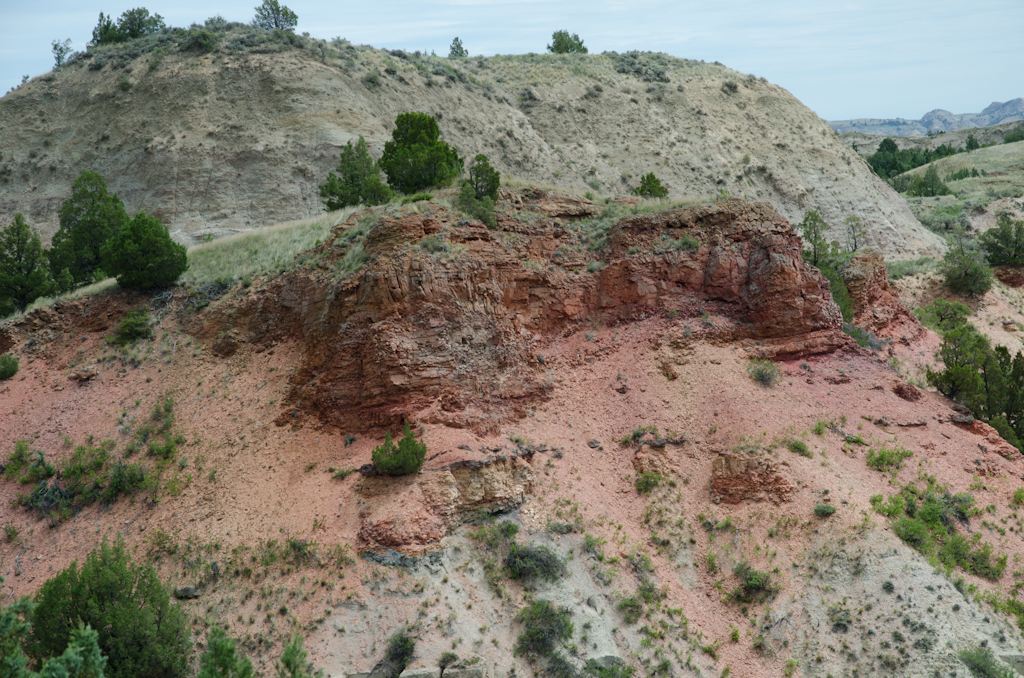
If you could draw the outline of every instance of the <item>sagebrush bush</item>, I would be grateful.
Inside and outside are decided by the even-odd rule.
[[[760,384],[766,387],[770,387],[776,384],[780,378],[778,366],[773,362],[769,360],[753,360],[748,363],[748,372],[753,379]]]
[[[981,646],[962,650],[957,654],[961,660],[968,668],[972,675],[976,678],[1013,678],[1018,674],[1008,667],[999,662],[991,648]]]
[[[866,459],[866,462],[868,466],[884,473],[895,472],[902,468],[903,461],[914,455],[911,451],[899,446],[889,447],[883,444],[877,448],[870,449]]]
[[[814,511],[815,515],[821,518],[826,518],[832,515],[836,510],[836,508],[830,504],[826,504],[822,503],[815,506]]]
[[[742,561],[733,568],[734,573],[740,580],[740,584],[731,595],[733,599],[739,602],[750,603],[763,601],[774,596],[778,591],[778,586],[771,581],[771,575],[766,572],[759,571],[750,567],[746,561]]]
[[[560,557],[550,549],[544,546],[521,546],[512,542],[505,560],[506,569],[513,578],[527,580],[540,578],[550,581],[554,581],[565,575],[566,566]]]
[[[409,424],[405,423],[403,435],[397,446],[393,444],[390,429],[386,433],[385,442],[372,450],[372,462],[377,471],[386,475],[395,476],[418,473],[424,462],[427,448],[424,442],[416,440]]]
[[[635,486],[638,493],[643,495],[650,493],[653,489],[659,485],[662,480],[662,476],[660,474],[653,472],[645,472],[635,479]]]
[[[548,600],[537,600],[520,611],[516,618],[524,627],[518,636],[514,651],[515,656],[524,655],[530,659],[551,656],[573,636],[574,626],[570,618],[570,611],[563,607],[557,607]]]
[[[812,458],[813,454],[804,441],[797,439],[791,439],[786,444],[787,448],[791,451],[805,457]]]
[[[9,353],[6,353],[0,356],[0,381],[9,379],[16,375],[19,368],[19,362],[17,358]]]

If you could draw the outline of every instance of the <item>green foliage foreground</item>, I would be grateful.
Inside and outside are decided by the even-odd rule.
[[[85,624],[97,630],[99,647],[108,660],[106,675],[111,678],[134,678],[138,676],[173,678],[186,674],[191,643],[187,623],[180,607],[170,605],[170,598],[151,565],[133,563],[120,539],[113,545],[104,541],[88,557],[79,570],[76,563],[45,583],[35,597],[36,606],[31,617],[32,627],[29,654],[38,661],[61,654],[72,642],[74,631]]]

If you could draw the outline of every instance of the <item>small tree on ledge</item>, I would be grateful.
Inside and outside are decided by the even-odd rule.
[[[403,431],[403,436],[396,447],[393,443],[390,430],[386,431],[385,442],[372,450],[372,463],[376,470],[384,475],[395,476],[413,474],[417,473],[424,463],[426,454],[426,444],[421,441],[417,441],[407,422]]]
[[[640,185],[632,191],[633,195],[644,197],[663,198],[668,195],[668,190],[662,186],[661,181],[652,173],[645,174],[641,179]]]

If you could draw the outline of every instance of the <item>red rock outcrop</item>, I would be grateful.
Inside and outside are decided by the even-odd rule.
[[[484,461],[470,460],[456,462],[440,469],[423,472],[417,475],[396,477],[374,476],[361,478],[357,490],[363,502],[360,514],[361,525],[359,535],[363,543],[408,549],[437,542],[471,510],[497,511],[510,509],[522,504],[532,487],[533,473],[530,464],[521,457],[503,456]]]
[[[843,273],[843,279],[853,300],[854,312],[853,323],[883,338],[911,340],[923,331],[923,326],[910,312],[888,282],[886,264],[880,251],[868,249],[857,254],[851,259]]]
[[[734,504],[750,501],[769,501],[775,504],[789,501],[795,489],[791,481],[779,472],[774,461],[768,458],[730,454],[724,454],[715,458],[712,463],[711,497],[713,501]]]
[[[777,356],[829,351],[845,343],[839,311],[822,276],[802,261],[799,238],[771,206],[732,201],[627,217],[602,234],[600,225],[581,226],[542,215],[584,216],[593,212],[590,203],[541,195],[538,210],[530,210],[531,191],[523,191],[515,208],[500,214],[497,230],[460,217],[434,202],[357,214],[335,229],[335,236],[312,251],[313,268],[287,274],[244,300],[204,311],[195,332],[211,340],[232,326],[231,346],[216,347],[224,355],[247,342],[260,347],[291,332],[304,338],[306,355],[279,423],[298,423],[311,414],[326,424],[352,429],[396,424],[411,417],[487,431],[521,415],[527,402],[543,399],[552,386],[537,358],[547,340],[596,322],[616,323],[674,310],[684,318],[698,315],[702,303],[715,302],[719,312],[735,319],[728,338],[758,338],[763,351]],[[367,263],[351,274],[345,267],[364,257]]]

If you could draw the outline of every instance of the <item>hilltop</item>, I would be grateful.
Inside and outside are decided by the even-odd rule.
[[[1007,102],[994,102],[979,113],[954,114],[942,109],[936,109],[926,113],[920,120],[866,118],[846,120],[829,121],[828,125],[839,133],[856,132],[874,135],[901,137],[919,137],[940,132],[951,132],[966,129],[996,125],[1016,121],[1024,120],[1024,98],[1017,98]]]
[[[840,226],[849,214],[860,216],[869,230],[869,242],[896,259],[942,253],[945,243],[919,225],[903,201],[822,121],[783,88],[719,65],[649,53],[475,57],[457,60],[270,33],[234,25],[219,32],[215,50],[207,54],[182,51],[171,33],[89,51],[0,99],[0,219],[7,221],[19,210],[48,238],[56,229],[56,209],[83,168],[97,169],[130,209],[156,214],[185,243],[321,213],[317,185],[336,164],[339,147],[361,134],[375,154],[379,154],[399,112],[417,109],[437,116],[444,137],[467,159],[484,152],[506,179],[610,198],[627,193],[646,172],[656,171],[674,199],[704,199],[725,195],[769,202],[787,218],[796,222],[816,208],[833,228],[831,238],[842,241]]]

